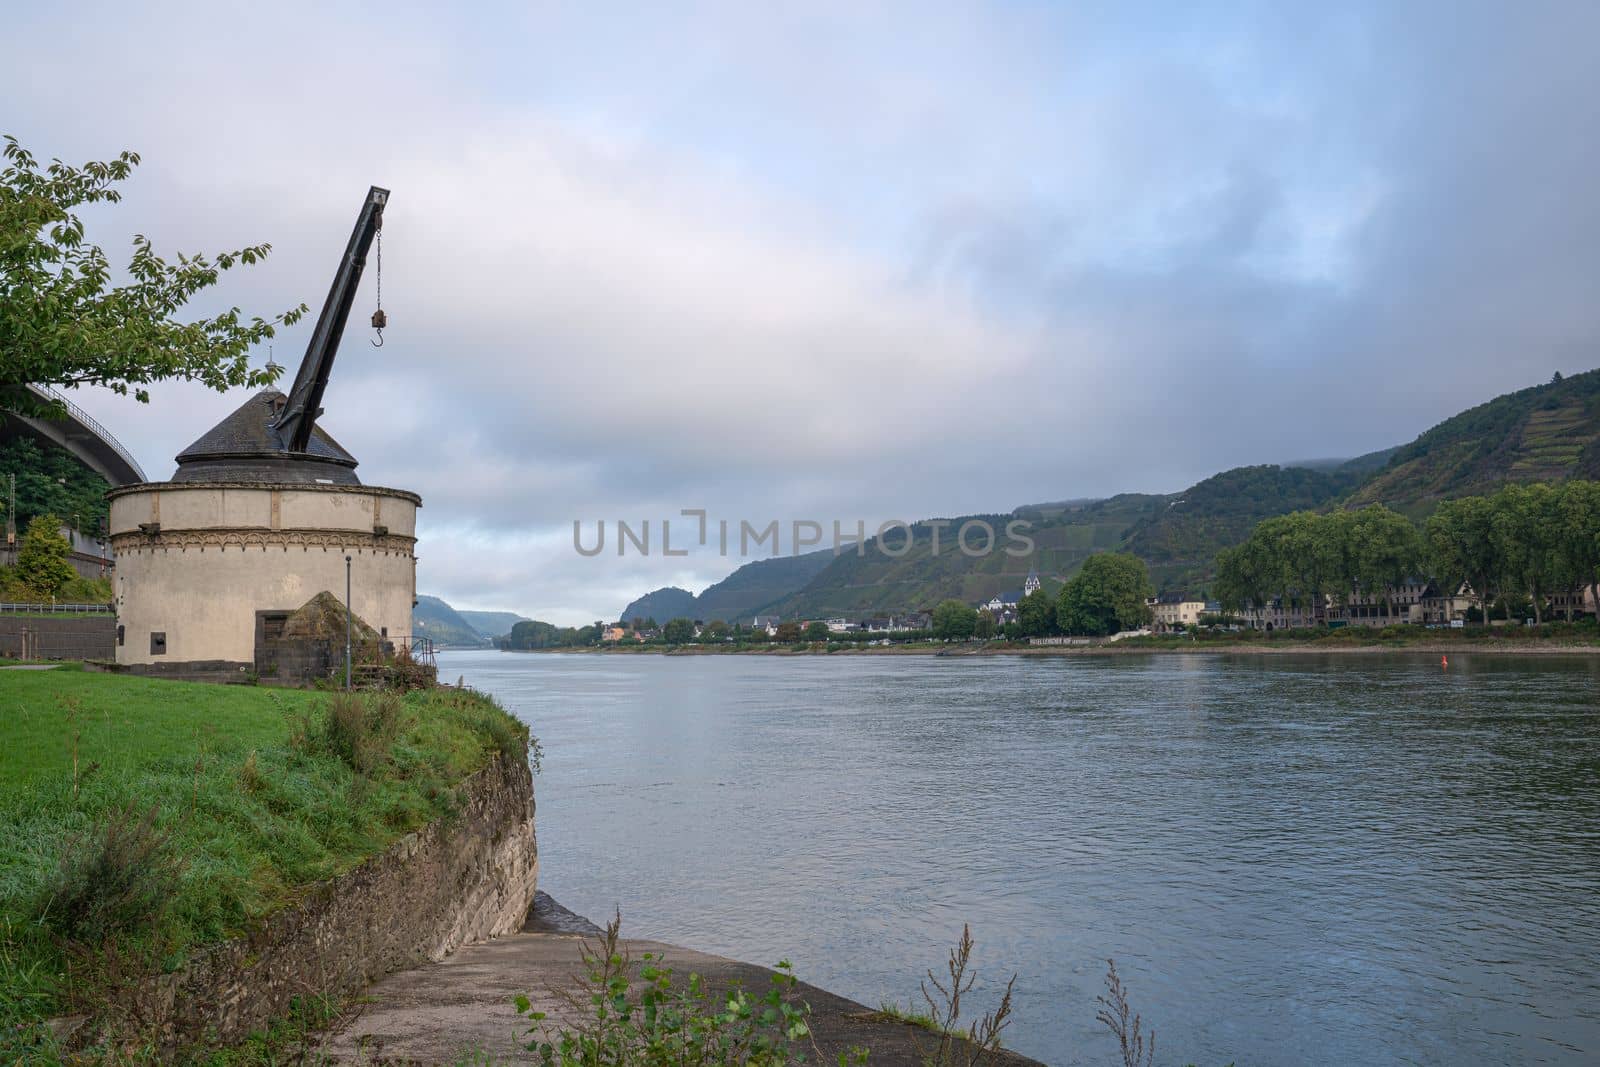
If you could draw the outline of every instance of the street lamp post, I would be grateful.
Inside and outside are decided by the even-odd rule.
[[[346,654],[345,689],[350,691],[351,685],[351,661],[352,657],[351,638],[351,562],[352,558],[349,554],[345,555],[347,584],[346,595]]]

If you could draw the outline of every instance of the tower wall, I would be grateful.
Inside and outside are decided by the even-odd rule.
[[[351,606],[356,614],[392,639],[410,637],[415,588],[415,517],[421,498],[401,490],[358,485],[146,483],[111,492],[110,535],[117,562],[115,587],[120,635],[118,663],[253,662],[258,611],[292,612],[323,590],[344,601],[346,554],[351,557]],[[152,635],[164,636],[164,652],[152,644]]]

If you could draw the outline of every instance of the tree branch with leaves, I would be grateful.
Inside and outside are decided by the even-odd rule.
[[[276,372],[249,367],[249,351],[307,313],[304,304],[268,318],[246,316],[237,306],[211,316],[185,320],[179,313],[196,295],[218,283],[224,271],[261,262],[272,248],[264,243],[210,255],[179,253],[174,262],[157,255],[149,237],[135,234],[123,282],[115,285],[110,260],[102,248],[86,241],[79,208],[122,200],[120,188],[140,162],[139,154],[125,150],[114,159],[73,166],[56,159],[41,167],[35,156],[7,134],[2,153],[7,166],[0,173],[0,408],[32,414],[52,414],[53,405],[27,389],[27,385],[66,387],[97,384],[148,403],[147,384],[165,380],[197,381],[220,391],[239,386],[262,387],[273,382]]]

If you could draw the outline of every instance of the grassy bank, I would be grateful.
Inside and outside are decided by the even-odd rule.
[[[483,696],[450,689],[359,699],[293,691],[207,685],[67,671],[0,673],[0,709],[7,743],[0,747],[0,1028],[0,1059],[9,1063],[40,1037],[38,1021],[63,1012],[93,1010],[123,982],[149,972],[175,968],[197,948],[247,931],[253,922],[294,899],[299,889],[354,867],[403,835],[452,810],[455,786],[499,752],[525,750],[527,730]]]

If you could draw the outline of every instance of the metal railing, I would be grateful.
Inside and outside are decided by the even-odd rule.
[[[398,635],[384,639],[394,652],[403,652],[416,661],[430,664],[435,663],[435,646],[432,638],[424,635]]]
[[[29,603],[21,602],[0,602],[0,614],[116,614],[115,604],[87,604],[44,602]]]
[[[29,384],[28,388],[53,403],[60,404],[76,421],[95,432],[107,445],[137,473],[141,482],[148,481],[147,476],[130,452],[104,426],[58,391],[50,387]]]

